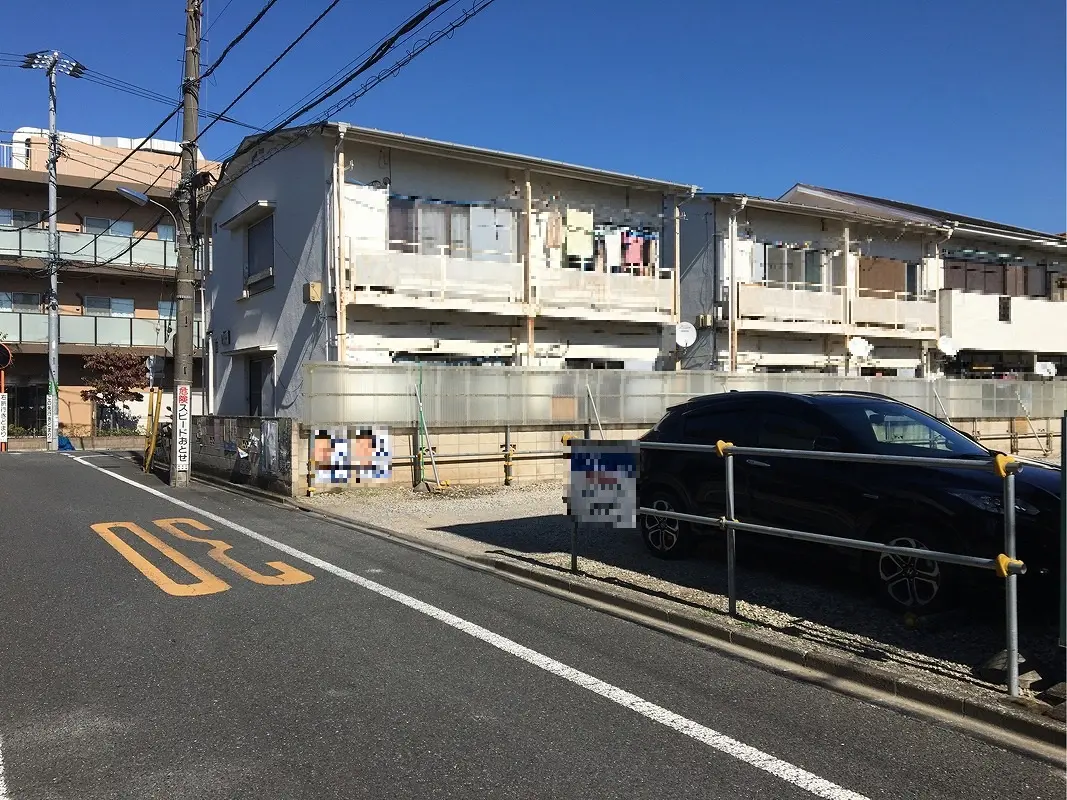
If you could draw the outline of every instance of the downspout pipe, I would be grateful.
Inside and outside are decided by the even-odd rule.
[[[338,137],[334,148],[332,166],[333,171],[334,229],[334,268],[333,272],[335,329],[336,341],[336,360],[340,363],[346,362],[346,325],[345,314],[346,304],[344,278],[344,266],[342,246],[343,236],[343,189],[344,177],[343,150],[344,140],[348,127],[346,123],[338,123]]]
[[[712,200],[711,209],[711,233],[709,245],[712,251],[712,268],[711,323],[711,351],[709,355],[707,367],[716,369],[720,368],[718,345],[718,322],[716,318],[716,311],[722,298],[722,288],[720,284],[720,269],[718,244],[719,236],[717,226],[717,212],[718,200]]]
[[[736,278],[736,250],[737,228],[737,215],[747,207],[748,196],[742,196],[738,207],[731,211],[729,217],[729,248],[730,252],[729,265],[729,300],[728,304],[729,318],[729,372],[735,372],[737,368],[737,300],[739,296]]]

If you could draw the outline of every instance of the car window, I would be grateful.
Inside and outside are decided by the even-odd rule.
[[[759,447],[777,449],[804,450],[813,450],[815,439],[826,434],[817,425],[807,419],[778,412],[767,411],[763,413],[759,433]]]
[[[848,429],[866,451],[891,455],[942,456],[987,456],[987,452],[979,445],[958,431],[936,419],[917,411],[888,402],[873,402],[840,404],[827,410]]]
[[[714,444],[720,440],[728,441],[739,446],[753,446],[756,438],[756,421],[754,413],[743,409],[724,409],[713,411],[694,411],[686,415],[682,434],[686,440],[698,443]]]

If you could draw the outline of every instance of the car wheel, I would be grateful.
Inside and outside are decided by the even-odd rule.
[[[927,613],[943,609],[950,599],[950,594],[955,584],[952,565],[922,558],[880,553],[872,553],[871,562],[878,592],[882,601],[892,608],[913,613]],[[945,551],[945,545],[936,537],[909,529],[889,532],[880,537],[884,544],[892,546]]]
[[[645,514],[641,518],[640,525],[643,541],[652,554],[661,558],[679,558],[688,554],[691,546],[692,535],[687,524],[676,519]],[[651,509],[679,513],[686,513],[684,507],[673,492],[663,489],[653,491],[643,499],[642,505]]]

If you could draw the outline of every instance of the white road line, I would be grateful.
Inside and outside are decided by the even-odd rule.
[[[3,741],[1,736],[0,739],[0,800],[10,800],[5,775],[3,757]]]
[[[800,768],[639,697],[448,612],[325,561],[224,518],[76,457],[72,457],[75,461],[274,548],[304,562],[446,624],[519,659],[555,675],[654,721],[705,744],[716,750],[755,767],[826,800],[869,800],[864,796],[842,787]]]

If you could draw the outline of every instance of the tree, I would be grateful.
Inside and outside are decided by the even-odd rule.
[[[82,383],[89,387],[81,392],[81,399],[94,402],[97,406],[117,411],[120,405],[132,401],[141,401],[144,395],[134,389],[146,383],[145,361],[143,357],[135,353],[118,349],[108,349],[83,357],[84,373]]]

